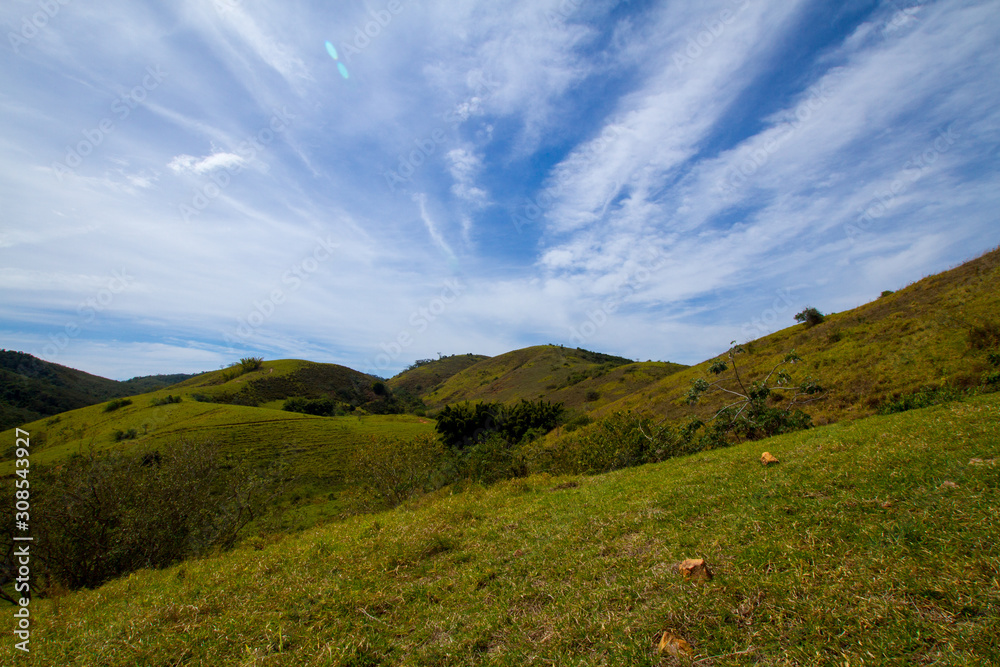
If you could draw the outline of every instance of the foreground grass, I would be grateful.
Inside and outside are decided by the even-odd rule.
[[[1000,550],[998,543],[1000,464],[1000,400],[994,395],[939,407],[847,423],[592,478],[532,478],[421,501],[385,514],[355,518],[280,541],[158,571],[142,572],[100,588],[33,603],[32,665],[663,665],[687,663],[653,652],[658,636],[667,629],[691,642],[699,665],[976,665],[1000,663]],[[676,563],[690,557],[706,558],[717,574],[709,583],[686,582],[676,574]],[[764,469],[757,459],[767,449],[782,462]],[[9,632],[0,662],[15,665]]]

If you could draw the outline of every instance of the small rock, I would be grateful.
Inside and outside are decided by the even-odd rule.
[[[665,631],[662,635],[657,650],[661,653],[666,653],[674,657],[689,657],[693,655],[693,650],[690,644],[685,640],[675,635],[669,631]]]
[[[940,489],[954,489],[959,488],[959,485],[951,481],[946,481],[941,484]]]
[[[779,460],[775,457],[769,452],[764,452],[761,456],[761,462],[763,466],[768,466],[779,463]]]
[[[978,466],[987,465],[994,465],[997,459],[990,459],[986,460],[978,458],[972,458],[969,462],[970,465]]]
[[[698,581],[710,581],[714,576],[710,568],[704,559],[686,559],[678,565],[679,572],[687,579]]]

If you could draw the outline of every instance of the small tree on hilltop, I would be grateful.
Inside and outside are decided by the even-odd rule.
[[[806,309],[795,315],[795,320],[801,323],[805,323],[808,328],[824,321],[824,316],[820,311],[813,307],[807,307]]]
[[[738,441],[759,439],[782,433],[811,427],[811,417],[797,407],[822,398],[823,389],[814,379],[808,376],[797,386],[788,371],[782,367],[802,360],[793,350],[774,366],[763,379],[747,383],[741,375],[737,363],[737,356],[747,351],[733,342],[734,346],[727,352],[728,362],[718,359],[710,365],[709,372],[719,379],[712,382],[702,378],[694,380],[686,398],[690,404],[695,404],[707,393],[717,391],[728,395],[733,399],[731,403],[718,410],[712,419],[714,431],[721,440],[731,435]],[[776,388],[791,388],[796,391],[783,407],[766,405]],[[731,368],[733,377],[722,377]]]

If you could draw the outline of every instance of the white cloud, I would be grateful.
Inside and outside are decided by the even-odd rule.
[[[221,152],[216,152],[200,158],[185,154],[177,155],[166,165],[176,173],[187,173],[202,174],[210,172],[216,169],[223,169],[232,170],[244,166],[245,162],[243,158],[233,153]]]

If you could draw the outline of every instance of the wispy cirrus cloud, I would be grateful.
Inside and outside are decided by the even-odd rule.
[[[606,317],[584,344],[625,356],[695,362],[722,348],[781,291],[795,300],[833,310],[850,307],[999,243],[996,148],[1000,143],[1000,32],[991,3],[951,0],[924,3],[713,0],[697,4],[540,1],[400,3],[396,12],[371,4],[236,2],[185,1],[175,4],[113,1],[69,4],[17,52],[0,50],[0,198],[4,203],[0,247],[6,298],[0,306],[0,336],[39,354],[113,271],[126,268],[135,279],[64,348],[57,361],[119,377],[138,369],[113,350],[149,351],[148,372],[199,370],[250,352],[361,365],[409,325],[407,319],[439,294],[445,281],[460,278],[465,290],[405,352],[417,359],[440,351],[498,353],[524,344],[571,341],[584,323]],[[236,347],[225,336],[278,290],[286,299]],[[111,108],[141,82],[150,67],[166,76],[122,119]],[[16,33],[30,2],[0,5],[0,23]],[[332,257],[307,270],[318,238],[337,244]],[[79,149],[88,152],[71,174],[55,174],[53,165]],[[393,192],[385,174],[403,165],[412,173]],[[324,46],[335,43],[351,75],[345,80]],[[511,224],[528,202],[536,213],[527,226]],[[188,220],[177,212],[194,201],[205,204]],[[271,119],[288,112],[288,122],[276,132]],[[114,129],[94,133],[110,117]]]

